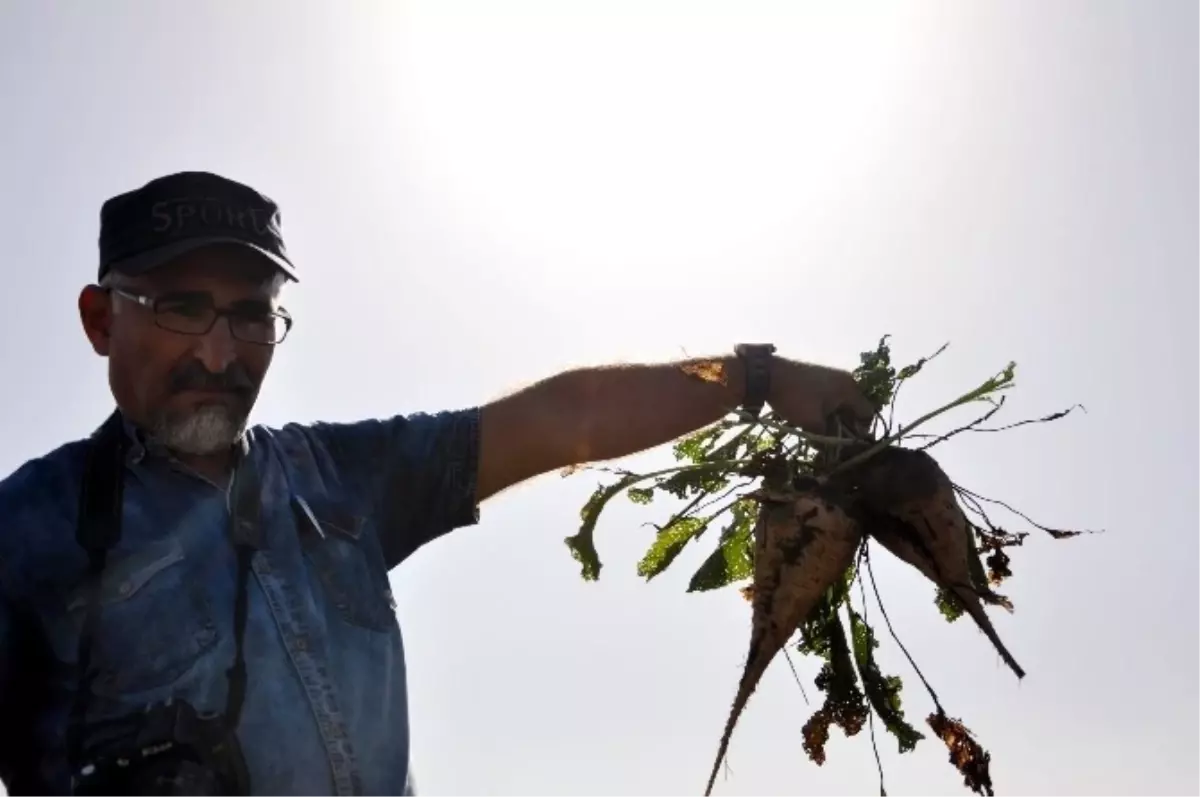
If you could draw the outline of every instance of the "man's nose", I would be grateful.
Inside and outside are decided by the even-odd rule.
[[[236,347],[237,341],[232,335],[228,318],[220,317],[206,335],[198,336],[196,347],[196,356],[209,372],[215,374],[224,372],[237,358]]]

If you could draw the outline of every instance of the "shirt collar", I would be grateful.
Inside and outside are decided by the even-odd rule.
[[[153,444],[148,443],[145,435],[137,426],[122,413],[122,426],[129,443],[126,455],[126,463],[131,464],[138,464],[144,459]],[[156,454],[165,454],[159,446],[154,446]]]

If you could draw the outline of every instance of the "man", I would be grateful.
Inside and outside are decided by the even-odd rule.
[[[765,400],[795,426],[823,431],[831,416],[866,423],[874,412],[848,373],[771,356],[771,347],[744,347],[721,361],[725,382],[697,378],[680,363],[572,369],[481,407],[350,423],[247,427],[247,420],[276,350],[294,323],[279,302],[282,287],[298,278],[282,242],[277,205],[249,187],[205,172],[163,177],[106,202],[101,212],[99,281],[79,294],[82,329],[97,354],[106,358],[117,411],[94,438],[72,442],[24,465],[0,484],[0,775],[11,792],[202,793],[204,789],[272,794],[389,794],[411,790],[404,653],[388,586],[387,573],[422,545],[451,530],[478,522],[477,505],[510,486],[568,465],[623,457],[670,441],[744,407],[756,412]],[[155,768],[148,787],[102,779]],[[222,770],[218,785],[200,786],[205,768]],[[99,452],[118,452],[111,467]]]

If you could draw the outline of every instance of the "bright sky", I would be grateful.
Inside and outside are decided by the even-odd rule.
[[[994,621],[1029,676],[1019,685],[973,628],[940,620],[928,585],[907,566],[881,560],[876,572],[898,630],[946,704],[990,750],[1001,794],[1195,794],[1197,790],[1197,213],[1197,4],[1181,0],[897,3],[625,2],[64,2],[7,0],[0,9],[0,229],[9,302],[0,322],[2,472],[92,430],[111,408],[103,361],[91,354],[77,322],[75,294],[94,275],[100,202],[168,171],[208,169],[251,183],[282,203],[284,233],[304,279],[285,299],[299,322],[268,379],[256,421],[344,419],[475,404],[568,366],[724,351],[740,340],[772,340],[788,355],[849,367],[886,332],[904,362],[951,342],[951,349],[903,392],[907,418],[963,393],[1015,358],[1019,385],[1004,413],[1013,421],[1083,402],[1090,414],[998,435],[961,436],[940,449],[946,470],[970,489],[1009,501],[1046,524],[1109,529],[1108,535],[1060,542],[1036,535],[1014,557],[1016,615]],[[430,545],[392,575],[409,653],[415,775],[425,794],[697,794],[703,787],[747,648],[749,608],[733,589],[699,596],[683,593],[711,538],[648,586],[633,571],[660,515],[621,501],[598,528],[603,578],[585,585],[564,545],[595,476],[546,477],[485,504],[481,524]],[[718,794],[868,794],[878,787],[869,740],[833,731],[824,768],[805,759],[799,730],[809,714],[784,661],[775,662],[742,718]],[[939,742],[930,738],[901,758],[889,736],[880,744],[891,794],[965,793]],[[904,676],[909,717],[922,722],[930,703],[888,637],[883,640],[883,670]],[[807,681],[818,664],[797,660]]]

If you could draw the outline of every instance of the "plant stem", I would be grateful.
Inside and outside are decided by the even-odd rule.
[[[899,647],[925,687],[939,713],[945,713],[935,692],[907,649],[899,639],[891,623],[878,590],[871,563],[869,551],[864,554],[866,567],[877,602],[890,634]]]
[[[949,411],[978,399],[997,390],[1002,389],[1008,384],[1008,380],[993,378],[979,387],[951,402],[920,417],[909,425],[900,427],[895,434],[885,437],[863,452],[841,463],[823,477],[827,479],[865,461],[893,443],[901,439],[912,430]]]
[[[628,474],[625,478],[630,479],[623,489],[645,480],[679,472],[696,472],[719,471],[725,469],[733,471],[740,467],[751,463],[749,458],[736,460],[723,460],[680,466],[674,466],[642,474]]]
[[[853,442],[853,438],[836,437],[811,433],[790,425],[764,417],[758,418],[738,409],[736,413],[741,420],[752,425],[757,424],[799,437],[813,443],[836,446],[843,445],[848,441]]]

